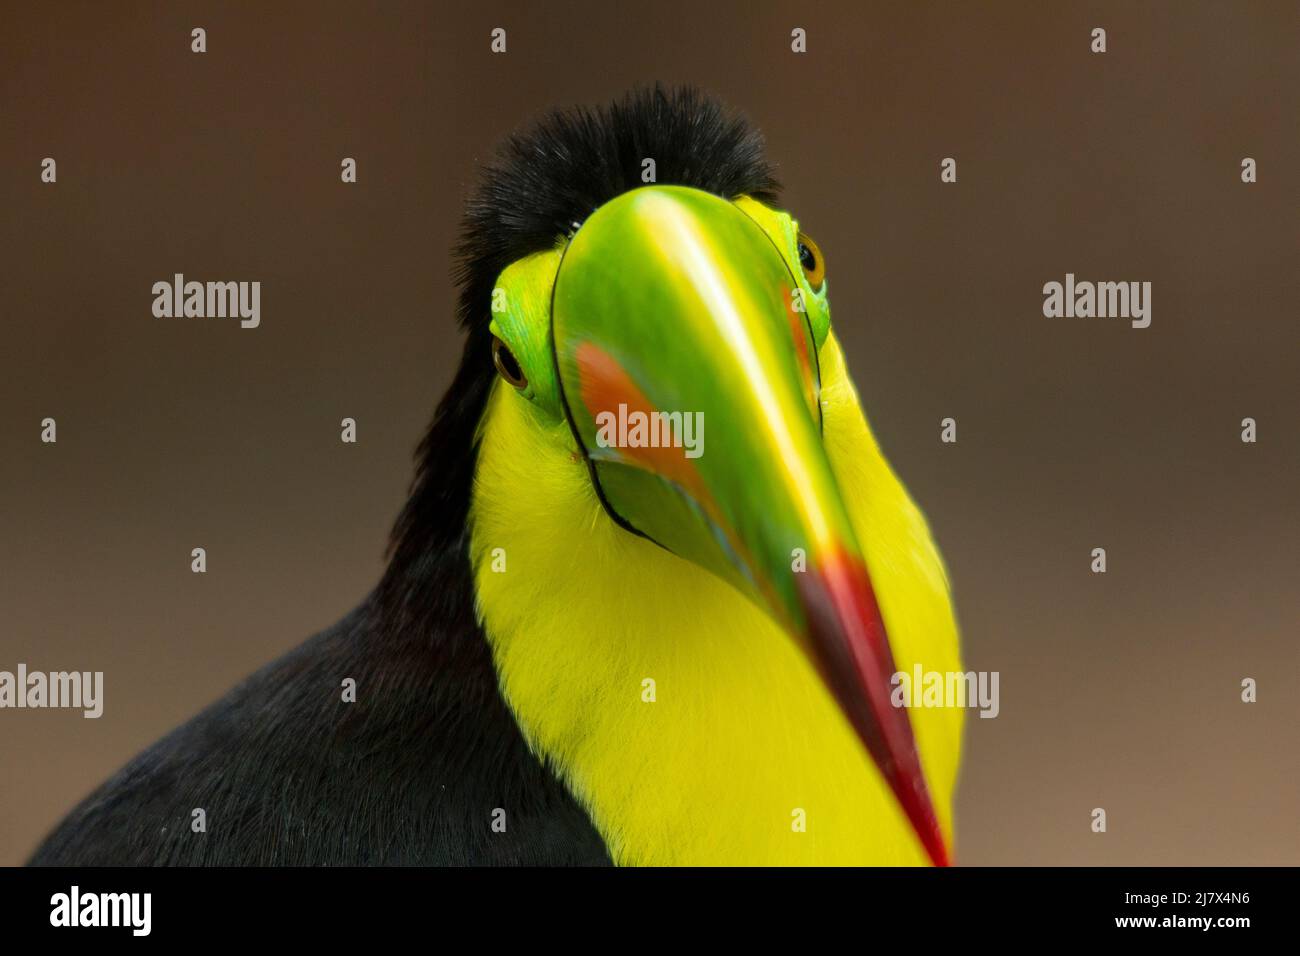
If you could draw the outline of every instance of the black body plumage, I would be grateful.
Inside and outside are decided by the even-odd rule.
[[[553,112],[527,133],[512,135],[468,202],[458,254],[459,316],[467,337],[462,364],[419,449],[417,479],[393,532],[388,567],[376,591],[344,619],[265,668],[138,756],[79,805],[40,846],[30,862],[39,865],[136,865],[607,864],[611,859],[586,814],[544,762],[530,752],[500,692],[488,644],[475,617],[467,522],[476,451],[473,439],[494,377],[487,320],[492,287],[503,268],[524,255],[550,247],[608,199],[641,185],[642,159],[655,158],[658,183],[688,185],[723,195],[775,199],[776,186],[756,132],[693,90],[635,92],[604,110]],[[341,681],[356,679],[357,701],[341,700]],[[192,831],[192,811],[203,809],[207,832]],[[506,831],[493,831],[493,812],[505,810]]]

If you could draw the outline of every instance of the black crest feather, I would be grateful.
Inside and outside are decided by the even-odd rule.
[[[642,186],[643,160],[654,159],[657,183],[690,186],[730,199],[743,195],[774,202],[779,188],[764,153],[761,135],[743,119],[692,87],[669,89],[657,87],[636,89],[606,107],[554,110],[529,129],[508,136],[494,161],[483,170],[479,186],[467,203],[457,250],[461,321],[468,324],[484,316],[496,277],[513,261],[551,247],[592,212],[620,194]]]

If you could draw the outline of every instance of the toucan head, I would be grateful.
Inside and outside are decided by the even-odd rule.
[[[746,130],[724,121],[711,102],[655,89],[623,109],[662,110],[665,122],[678,121],[682,140],[701,132],[730,143],[737,169],[693,169],[690,151],[666,148],[657,157],[633,134],[591,146],[614,154],[627,171],[625,182],[593,186],[593,199],[564,223],[550,214],[551,234],[533,250],[504,263],[505,249],[481,250],[474,267],[492,273],[490,289],[480,283],[469,309],[483,311],[487,334],[471,338],[468,360],[493,364],[504,399],[526,405],[539,442],[557,443],[582,466],[607,520],[728,582],[774,620],[813,664],[895,796],[933,862],[946,864],[948,853],[929,793],[906,710],[890,705],[893,659],[863,542],[854,531],[824,444],[819,356],[831,333],[827,267],[820,249],[790,213],[777,208],[772,180]],[[517,145],[513,175],[524,180],[542,173],[527,166],[558,161],[545,142]],[[571,134],[583,119],[556,119]]]

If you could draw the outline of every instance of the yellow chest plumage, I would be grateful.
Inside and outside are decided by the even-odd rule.
[[[617,864],[665,865],[922,864],[925,854],[875,767],[804,657],[763,612],[721,580],[615,525],[603,510],[564,422],[541,425],[537,411],[509,391],[496,388],[484,420],[471,516],[471,544],[479,609],[506,699],[532,748],[547,759],[589,812]],[[957,635],[943,566],[925,523],[875,445],[832,335],[820,354],[826,448],[867,556],[899,670],[960,671]],[[910,712],[926,776],[942,825],[952,838],[952,798],[959,759],[962,712],[955,709],[917,709]]]

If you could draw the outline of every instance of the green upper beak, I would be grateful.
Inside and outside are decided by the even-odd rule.
[[[822,442],[816,346],[788,260],[757,223],[732,203],[700,190],[656,185],[623,194],[595,211],[573,237],[563,255],[554,289],[552,338],[561,392],[573,432],[588,458],[593,481],[614,520],[728,581],[766,610],[808,653],[897,797],[934,862],[945,863],[948,855],[925,784],[906,711],[890,706],[892,655],[864,559]]]

